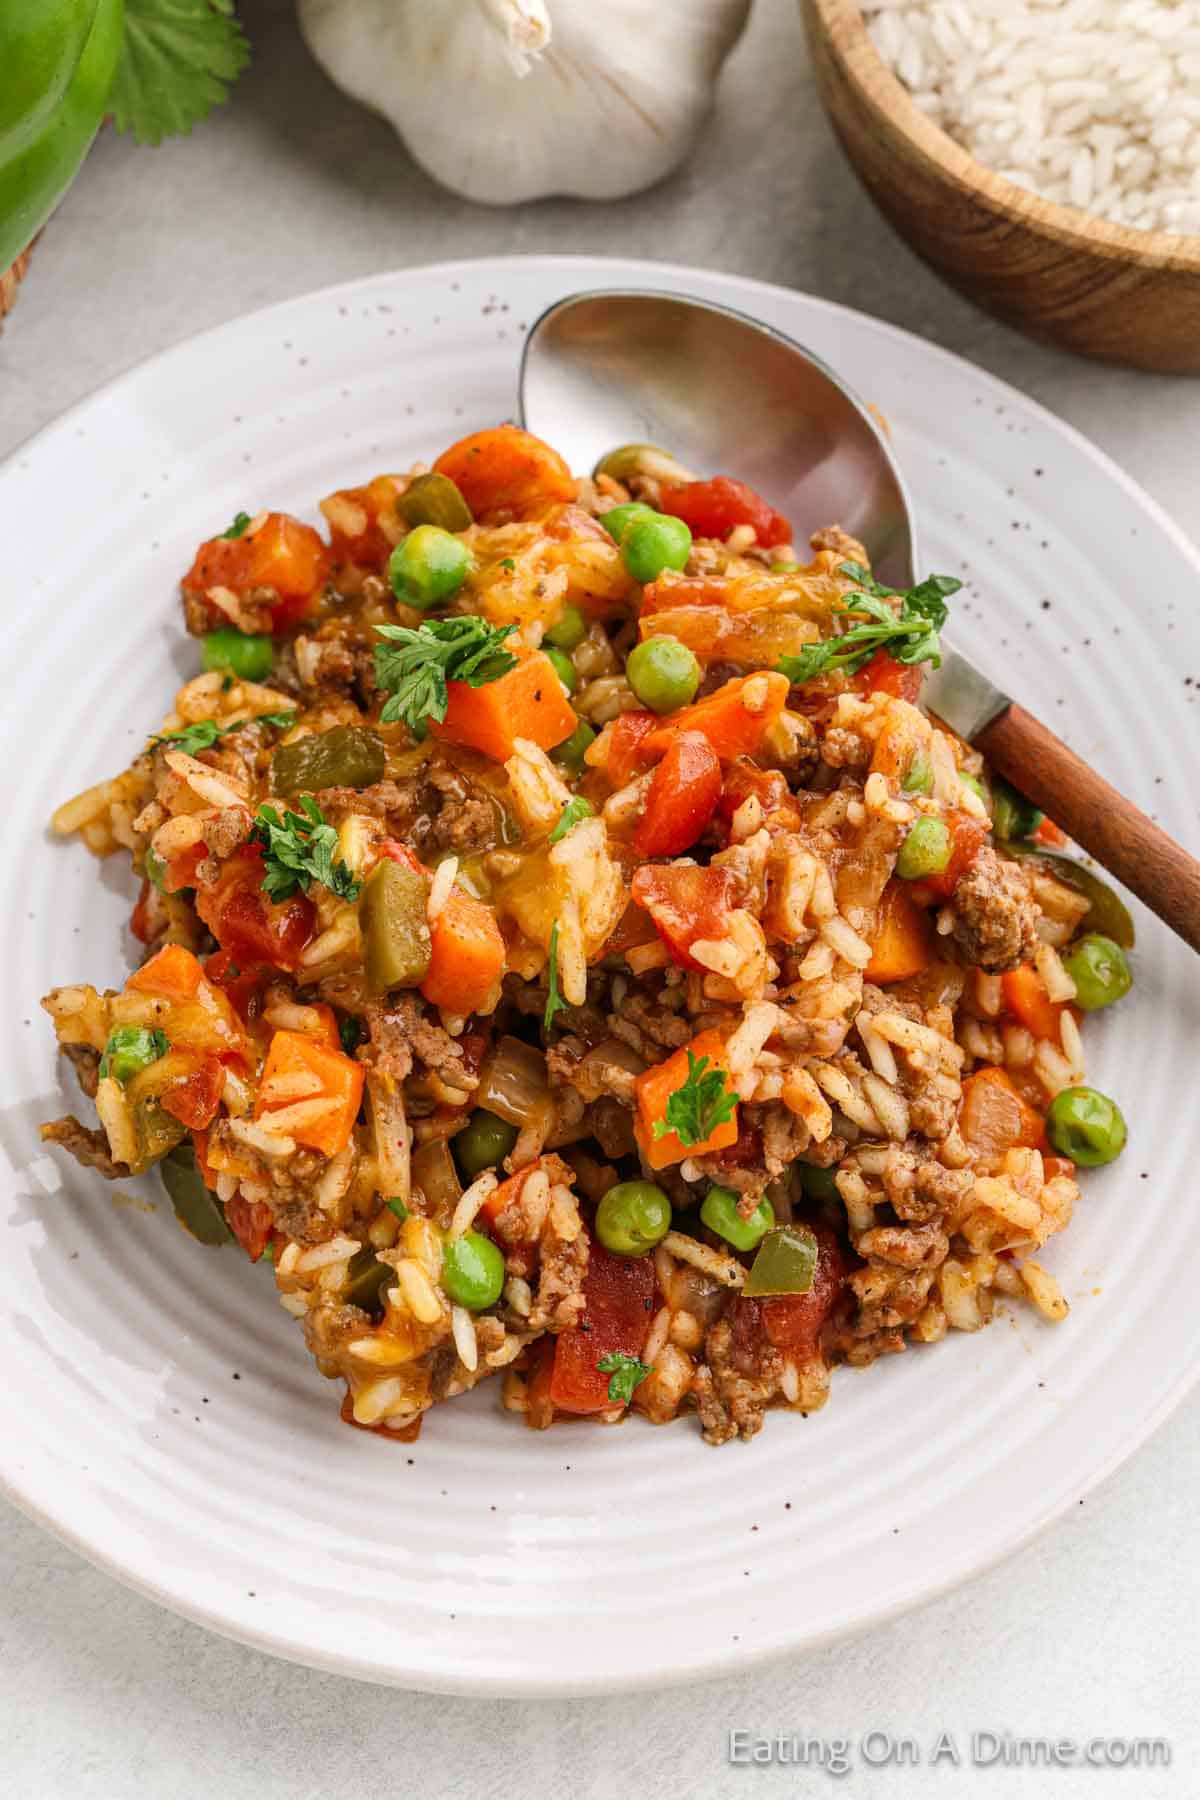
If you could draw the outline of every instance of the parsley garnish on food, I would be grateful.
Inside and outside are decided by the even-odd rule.
[[[380,715],[383,723],[401,720],[415,731],[431,718],[439,723],[445,719],[448,703],[447,681],[457,679],[477,688],[497,679],[515,667],[517,659],[504,647],[504,641],[516,628],[513,623],[495,629],[477,615],[461,615],[449,618],[426,620],[417,628],[383,625],[375,629],[388,642],[375,646],[376,685],[390,695]]]
[[[361,887],[346,863],[334,857],[338,836],[311,795],[302,795],[299,801],[301,813],[285,810],[282,819],[273,805],[260,806],[249,840],[264,846],[264,867],[263,890],[272,901],[282,901],[301,891],[306,893],[315,879],[337,896],[353,902]]]
[[[939,633],[947,618],[946,599],[963,587],[957,578],[935,574],[906,592],[883,587],[860,565],[844,562],[837,572],[853,581],[859,590],[844,595],[838,613],[859,617],[842,635],[806,646],[797,656],[780,659],[779,668],[795,685],[838,670],[852,675],[865,664],[884,647],[895,660],[908,665],[928,661],[936,668],[942,663]],[[899,614],[890,602],[900,600]]]
[[[295,723],[296,711],[279,711],[222,725],[211,719],[197,721],[176,730],[149,739],[149,748],[170,747],[194,756],[200,751],[212,748],[221,738],[252,724],[288,729]]]
[[[548,956],[548,995],[543,1017],[543,1028],[548,1035],[552,1029],[556,1013],[567,1009],[566,1003],[561,996],[558,983],[558,952],[559,926],[557,920],[552,927],[550,938]]]
[[[689,1147],[706,1141],[718,1127],[731,1119],[739,1096],[727,1089],[725,1070],[710,1067],[710,1058],[706,1056],[696,1059],[690,1048],[687,1052],[688,1072],[684,1083],[668,1097],[664,1118],[654,1122],[653,1135],[656,1140],[674,1131],[682,1144]]]
[[[608,1400],[630,1405],[635,1388],[654,1371],[653,1365],[646,1365],[636,1358],[622,1352],[612,1352],[599,1359],[595,1366],[599,1372],[609,1374]]]
[[[515,561],[512,557],[501,558],[499,566],[509,572],[514,572],[516,567]]]
[[[344,1053],[348,1056],[353,1056],[364,1035],[362,1024],[358,1018],[351,1014],[342,1019],[338,1027],[340,1040]]]
[[[229,86],[250,61],[249,47],[233,12],[233,0],[125,0],[124,39],[109,102],[118,130],[131,132],[139,144],[158,145],[167,134],[186,133],[227,97]]]
[[[565,807],[559,820],[551,833],[549,841],[551,846],[557,844],[576,824],[593,815],[593,807],[583,796],[576,796],[570,800]]]
[[[236,514],[231,526],[221,535],[224,540],[237,540],[243,536],[251,523],[251,516],[242,510]]]

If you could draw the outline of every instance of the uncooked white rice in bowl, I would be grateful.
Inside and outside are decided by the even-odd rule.
[[[1194,0],[956,0],[868,0],[863,9],[875,47],[924,113],[987,167],[1048,201],[1072,206],[1122,225],[1185,235],[1200,233],[1200,2]]]

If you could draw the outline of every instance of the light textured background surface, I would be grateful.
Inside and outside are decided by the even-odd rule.
[[[0,1739],[5,1744],[3,1792],[28,1797],[255,1797],[488,1796],[499,1793],[698,1796],[846,1793],[906,1798],[918,1787],[1003,1796],[1132,1795],[1180,1800],[1200,1793],[1195,1493],[1200,1475],[1200,1399],[1191,1400],[1133,1463],[1039,1543],[973,1587],[855,1642],[745,1677],[682,1691],[582,1703],[476,1703],[376,1690],[284,1665],[208,1636],[111,1583],[6,1507],[0,1549]],[[553,201],[511,213],[474,208],[437,191],[410,163],[387,128],[344,100],[309,61],[283,0],[242,0],[258,59],[231,108],[189,141],[142,153],[110,135],[100,143],[38,252],[17,313],[0,340],[0,454],[94,387],[156,349],[255,306],[340,278],[444,257],[511,251],[614,251],[706,264],[808,289],[888,318],[964,354],[1031,393],[1100,442],[1194,535],[1200,539],[1200,385],[1095,368],[1026,343],[950,294],[899,244],[858,191],[820,117],[791,0],[758,0],[751,29],[728,69],[702,150],[681,175],[638,202],[594,208]],[[973,1729],[1052,1737],[1163,1735],[1173,1742],[1173,1766],[1157,1773],[869,1768],[855,1750],[849,1776],[726,1765],[726,1730],[859,1738],[872,1728],[915,1737],[925,1759],[939,1729],[955,1731],[965,1756]]]

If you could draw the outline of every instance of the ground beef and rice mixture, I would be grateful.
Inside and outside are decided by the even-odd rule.
[[[61,986],[43,1002],[101,1126],[58,1119],[43,1134],[111,1180],[157,1168],[186,1227],[265,1260],[322,1373],[345,1384],[344,1418],[360,1427],[411,1438],[429,1407],[496,1374],[503,1406],[540,1429],[558,1417],[695,1414],[708,1442],[755,1434],[769,1406],[813,1411],[826,1401],[831,1370],[985,1324],[999,1295],[1061,1319],[1067,1304],[1037,1254],[1077,1203],[1076,1167],[1046,1139],[1046,1111],[1083,1081],[1077,945],[1096,914],[1098,885],[1006,832],[981,758],[920,709],[921,666],[883,648],[806,673],[875,600],[884,641],[909,601],[866,586],[864,550],[834,527],[798,562],[788,522],[734,480],[695,480],[660,454],[629,447],[580,481],[548,447],[509,426],[473,435],[424,468],[328,497],[325,536],[282,513],[259,513],[202,546],[183,584],[184,617],[206,663],[129,769],[64,805],[54,823],[98,854],[129,853],[142,884],[131,922],[146,958],[119,991]]]

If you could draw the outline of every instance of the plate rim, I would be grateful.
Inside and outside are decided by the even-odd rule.
[[[792,302],[850,321],[899,347],[918,345],[924,358],[968,374],[982,391],[1031,413],[1104,472],[1161,532],[1199,577],[1200,547],[1155,499],[1102,448],[1040,401],[964,356],[893,323],[817,294],[752,277],[676,262],[585,253],[534,253],[446,259],[378,270],[245,310],[165,346],[100,383],[17,444],[0,463],[0,476],[47,446],[126,382],[135,382],[232,330],[269,321],[294,309],[421,278],[529,270],[581,280],[585,270],[650,280],[718,282],[725,293],[743,296],[749,313],[757,296]],[[324,1649],[283,1630],[237,1621],[122,1561],[118,1554],[91,1540],[19,1485],[19,1458],[0,1446],[0,1491],[19,1511],[103,1573],[173,1613],[238,1644],[325,1672],[420,1691],[493,1698],[571,1698],[647,1690],[646,1677],[604,1670],[558,1680],[516,1670],[506,1679],[473,1673],[462,1676]],[[883,1603],[872,1603],[853,1618],[818,1628],[778,1629],[761,1644],[709,1645],[655,1675],[653,1692],[748,1671],[793,1655],[814,1652],[942,1597],[1026,1549],[1077,1502],[1104,1483],[1145,1444],[1200,1382],[1200,1358],[1180,1371],[1148,1410],[1131,1420],[1125,1437],[1072,1490],[1038,1510],[1014,1535],[966,1554],[945,1576],[912,1578]]]

